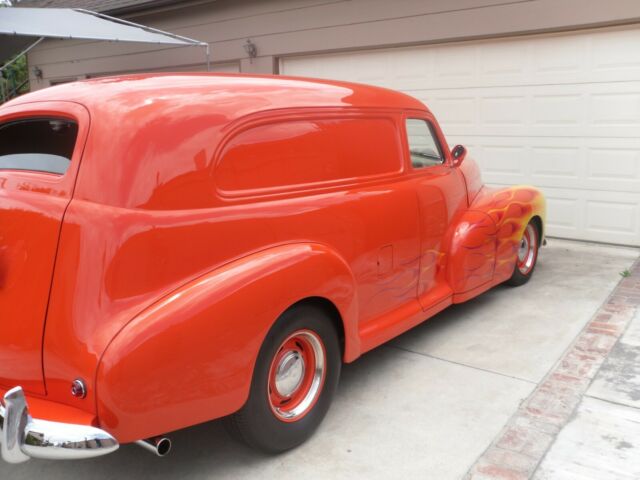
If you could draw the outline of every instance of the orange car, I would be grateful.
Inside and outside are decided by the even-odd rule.
[[[113,77],[68,84],[25,95],[0,107],[0,395],[5,398],[0,410],[2,457],[11,463],[36,458],[85,458],[113,452],[121,443],[136,442],[162,455],[171,447],[165,433],[224,416],[234,434],[256,448],[279,453],[306,440],[325,416],[338,384],[341,366],[455,303],[463,302],[504,281],[517,286],[531,278],[544,232],[545,205],[540,191],[526,186],[497,189],[483,187],[477,165],[460,145],[450,150],[434,115],[418,100],[397,92],[365,85],[282,77],[194,74]]]

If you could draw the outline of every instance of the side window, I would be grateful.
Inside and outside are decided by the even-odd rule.
[[[444,160],[440,146],[432,126],[426,121],[422,119],[406,119],[406,128],[411,159],[412,167],[417,169],[442,164]]]
[[[0,124],[0,170],[27,170],[63,175],[68,168],[72,157],[78,130],[77,123],[68,119],[46,118],[32,118]]]
[[[241,191],[306,185],[362,177],[367,177],[397,172],[402,168],[400,140],[396,125],[390,118],[332,118],[282,121],[256,126],[240,132],[227,143],[215,172],[217,186],[224,191]]]

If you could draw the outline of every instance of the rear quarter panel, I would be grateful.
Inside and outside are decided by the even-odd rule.
[[[98,414],[101,424],[122,442],[128,442],[174,430],[232,413],[243,405],[247,397],[257,353],[274,320],[291,305],[306,297],[318,297],[330,300],[339,311],[345,325],[345,334],[351,337],[350,348],[357,348],[357,302],[354,279],[347,264],[332,249],[320,244],[297,243],[270,248],[238,260],[205,275],[182,287],[144,311],[122,329],[110,344],[102,358],[96,380],[98,391]]]

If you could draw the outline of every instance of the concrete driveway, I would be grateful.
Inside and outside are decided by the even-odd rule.
[[[204,479],[273,478],[285,479],[366,478],[399,478],[403,476],[441,480],[462,478],[492,443],[522,403],[537,387],[582,330],[621,278],[619,273],[630,267],[639,250],[551,239],[542,251],[534,277],[527,285],[517,288],[499,287],[466,304],[455,306],[390,343],[371,352],[344,369],[337,397],[323,425],[310,441],[292,452],[273,457],[254,452],[231,440],[218,421],[173,433],[174,451],[167,457],[159,460],[136,446],[124,446],[114,454],[103,458],[78,462],[31,461],[18,466],[0,465],[0,478],[25,479],[44,478],[48,479],[175,478]]]

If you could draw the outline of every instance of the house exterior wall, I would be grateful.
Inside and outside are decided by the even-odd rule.
[[[393,47],[578,29],[640,22],[640,3],[636,0],[617,0],[613,2],[589,0],[404,0],[391,2],[387,0],[220,0],[216,1],[196,1],[128,16],[129,20],[210,43],[214,71],[239,71],[251,73],[278,73],[278,58],[295,55]],[[111,42],[47,40],[33,50],[29,57],[31,76],[35,65],[44,73],[42,79],[31,78],[32,89],[43,88],[57,82],[115,73],[158,70],[204,70],[204,50],[199,47],[181,47]],[[257,46],[258,56],[250,60],[243,47],[248,38]]]

